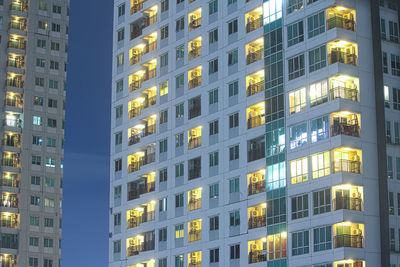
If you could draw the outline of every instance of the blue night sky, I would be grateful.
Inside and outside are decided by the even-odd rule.
[[[112,30],[113,0],[71,0],[68,79],[67,93],[65,151],[64,184],[63,237],[63,267],[108,267],[108,204],[109,192],[108,188],[109,172],[109,147],[111,88]]]

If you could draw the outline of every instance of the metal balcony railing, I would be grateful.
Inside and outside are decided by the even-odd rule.
[[[6,198],[2,197],[0,204],[0,207],[13,208],[18,208],[19,206],[19,201],[17,197],[10,197]]]
[[[262,54],[263,52],[261,48],[257,50],[255,50],[255,51],[248,54],[246,58],[246,64],[248,65],[261,59],[262,58]]]
[[[4,179],[0,179],[0,186],[4,186],[18,188],[20,187],[20,181],[15,179],[6,179],[2,178]]]
[[[201,240],[201,230],[190,230],[189,232],[188,241],[191,242],[192,242],[196,241]]]
[[[145,102],[144,100],[143,107],[146,108],[147,108],[156,104],[156,96],[151,96],[153,97],[146,97]]]
[[[147,27],[155,23],[156,21],[157,23],[157,14],[153,14],[155,15],[149,16],[144,17],[144,24],[143,28]]]
[[[192,89],[196,87],[201,85],[201,77],[196,77],[192,79],[189,82],[189,89]]]
[[[252,150],[248,151],[248,162],[254,161],[259,159],[265,157],[265,145],[259,145],[261,146],[257,148]]]
[[[339,210],[344,209],[348,210],[361,211],[363,210],[363,202],[362,198],[358,197],[338,197],[333,199],[333,210]]]
[[[25,61],[23,60],[8,60],[7,62],[7,66],[10,67],[12,67],[22,69],[25,67]]]
[[[6,98],[4,102],[5,104],[5,106],[20,108],[23,108],[23,100],[21,98],[17,98],[9,99],[11,98]]]
[[[20,148],[21,146],[21,142],[20,138],[14,137],[16,138],[4,138],[2,141],[2,145],[5,146],[15,147]]]
[[[201,146],[201,136],[197,136],[199,137],[191,137],[189,138],[188,147],[189,150],[192,149],[196,148],[200,146]]]
[[[129,119],[136,117],[142,114],[141,113],[141,112],[143,108],[141,107],[143,106],[138,106],[140,107],[131,108],[133,109],[129,110],[129,114],[128,115]]]
[[[336,63],[342,63],[351,65],[356,66],[358,65],[357,60],[357,56],[356,54],[348,53],[341,51],[331,51],[328,56],[329,64],[330,65]]]
[[[11,21],[9,24],[9,29],[13,29],[17,30],[26,31],[27,29],[27,25],[25,21],[24,22],[20,21],[16,22],[17,21]]]
[[[264,124],[265,120],[264,118],[265,118],[264,114],[260,114],[253,117],[248,118],[247,123],[247,128],[249,129],[254,128],[263,124]]]
[[[335,15],[335,16],[328,19],[327,22],[327,26],[328,30],[338,27],[346,30],[355,31],[355,24],[356,24],[354,20],[344,18],[338,15]]]
[[[189,53],[189,60],[191,60],[201,55],[201,47],[194,47],[196,48],[192,48],[192,49]]]
[[[14,167],[19,168],[21,167],[20,159],[18,158],[3,158],[2,161],[2,166]]]
[[[18,220],[14,219],[13,220],[10,216],[9,219],[5,219],[1,218],[0,221],[0,227],[4,228],[19,229],[19,225]],[[2,266],[1,261],[0,259],[0,266]],[[9,265],[4,265],[7,266],[11,266]]]
[[[151,211],[149,212],[145,212],[141,215],[143,216],[133,217],[129,218],[127,223],[127,227],[128,229],[137,227],[143,223],[147,222],[152,221],[155,219],[155,211]]]
[[[24,41],[9,41],[8,44],[8,48],[18,49],[21,50],[25,50],[26,48],[26,42]]]
[[[352,160],[340,159],[342,160],[336,160],[332,162],[333,169],[333,173],[343,172],[347,172],[359,174],[361,173],[361,162]]]
[[[259,81],[261,82],[256,82],[258,83],[248,85],[247,90],[247,96],[250,96],[258,93],[262,91],[264,91],[264,81]]]
[[[131,200],[139,198],[141,195],[155,191],[155,182],[148,182],[150,183],[140,184],[139,184],[138,188],[135,188],[129,191],[128,192],[128,201]]]
[[[7,79],[6,82],[6,86],[14,87],[19,88],[24,88],[24,81],[20,79]]]
[[[156,77],[156,69],[154,68],[155,69],[148,70],[145,74],[143,80],[146,81],[155,77]]]
[[[196,210],[201,208],[201,198],[197,199],[192,199],[189,201],[188,208],[189,211]]]
[[[131,92],[137,90],[141,88],[142,80],[141,78],[140,80],[132,81],[130,85],[129,86],[129,92]]]
[[[201,115],[201,105],[199,104],[194,104],[194,105],[190,107],[189,106],[188,119],[191,119]]]
[[[192,20],[189,24],[189,31],[191,31],[195,29],[196,29],[201,26],[201,18],[196,18],[198,19]]]
[[[28,10],[28,2],[26,1],[13,1],[10,5],[10,10],[16,11],[27,12]]]
[[[150,52],[156,49],[157,47],[157,41],[153,41],[153,42],[146,44],[146,47],[145,45],[143,53],[145,54]]]
[[[340,98],[354,101],[358,102],[359,100],[359,95],[358,90],[353,88],[349,88],[338,86],[339,87],[331,88],[330,91],[330,99],[333,100],[337,98]]]
[[[263,192],[265,192],[266,181],[264,180],[259,180],[261,181],[253,182],[249,183],[248,188],[248,195],[252,195],[257,194]]]
[[[250,21],[246,24],[246,33],[248,33],[257,29],[261,27],[262,25],[262,16],[258,17],[257,19]]]
[[[139,254],[139,252],[154,250],[155,246],[155,244],[154,240],[150,240],[152,241],[145,241],[138,245],[128,246],[127,251],[127,256],[134,256]]]
[[[132,56],[129,60],[129,62],[131,66],[141,61],[141,59],[143,54],[141,51],[140,53],[134,54]]]
[[[189,180],[199,178],[201,175],[201,168],[199,167],[195,167],[190,169],[189,170],[189,176],[188,178]]]
[[[251,250],[249,253],[248,257],[249,261],[249,264],[257,263],[261,262],[265,262],[266,260],[266,255],[263,250]]]
[[[188,267],[201,267],[201,261],[198,261],[194,262],[190,262],[188,265]],[[192,0],[193,3],[195,0]]]
[[[332,126],[331,124],[331,136],[344,135],[358,137],[360,137],[360,129],[359,125],[355,124],[354,125],[340,122],[335,122],[335,120]]]
[[[143,7],[143,5],[144,1],[135,1],[133,4],[133,5],[130,10],[131,15],[132,15],[140,11]]]
[[[346,247],[357,248],[364,248],[364,238],[361,234],[357,235],[341,234],[343,235],[338,235],[334,236],[334,248]]]
[[[264,216],[253,216],[249,218],[248,223],[248,229],[252,229],[266,226],[266,215],[262,215]]]

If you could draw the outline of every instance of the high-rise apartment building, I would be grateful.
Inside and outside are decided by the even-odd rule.
[[[1,137],[0,222],[0,267],[58,267],[61,257],[62,186],[63,169],[64,117],[65,91],[69,14],[69,0],[0,0],[0,78],[2,90],[0,94],[1,117],[0,132]]]
[[[347,0],[114,0],[114,15],[110,199],[110,267],[198,267],[202,266],[335,267],[400,267],[400,230],[399,226],[400,206],[400,61],[398,1]]]

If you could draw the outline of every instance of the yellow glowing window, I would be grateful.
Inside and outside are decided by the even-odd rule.
[[[321,177],[328,175],[330,175],[330,155],[329,151],[325,151],[325,152],[318,153],[311,156],[312,170],[312,177],[313,179]]]
[[[178,224],[180,225],[176,225],[175,228],[175,237],[176,239],[181,238],[185,237],[184,236],[184,225],[182,224]]]
[[[308,180],[308,161],[307,157],[299,159],[293,160],[290,163],[291,183],[292,184],[294,184],[304,182]]]
[[[290,92],[289,93],[289,106],[290,114],[297,113],[305,109],[306,107],[306,88],[304,87]]]
[[[362,161],[361,154],[362,154],[361,150],[354,149],[344,147],[346,148],[339,148],[332,151],[333,157],[333,171],[334,173],[339,172],[344,172],[361,173],[361,165]]]
[[[268,260],[273,260],[277,259],[284,258],[287,256],[287,234],[288,233],[284,232],[283,233],[272,235],[267,236],[267,242]]]
[[[168,81],[165,81],[161,83],[160,86],[160,96],[162,96],[168,94]]]

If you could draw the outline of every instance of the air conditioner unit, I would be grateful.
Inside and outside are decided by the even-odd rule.
[[[255,177],[252,178],[252,183],[256,183],[257,182],[257,178]]]
[[[257,250],[258,248],[259,247],[255,244],[252,245],[252,250]]]
[[[192,71],[191,76],[192,78],[196,78],[196,77],[200,76],[198,72],[196,71]]]
[[[259,216],[258,215],[258,211],[257,210],[253,210],[251,214],[253,217]]]

